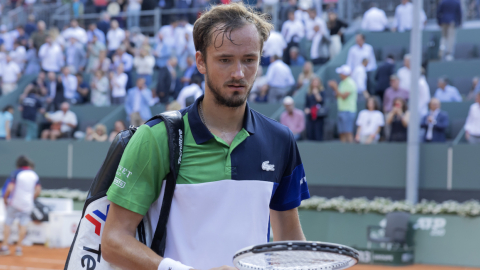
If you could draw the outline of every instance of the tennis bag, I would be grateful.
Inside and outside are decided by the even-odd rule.
[[[121,159],[124,150],[137,128],[132,126],[128,130],[124,130],[116,136],[109,149],[107,155],[90,188],[83,210],[82,217],[78,225],[66,262],[64,270],[109,270],[117,268],[104,260],[101,255],[101,237],[110,206],[110,202],[106,195],[111,183],[122,186],[124,182],[115,177]],[[148,246],[160,256],[164,256],[166,240],[166,227],[182,156],[184,125],[181,113],[177,111],[163,113],[155,116],[149,120],[161,119],[165,124],[168,137],[168,141],[170,164],[170,172],[166,177],[166,181],[160,216],[154,232],[147,228],[151,228],[147,214],[137,227],[136,237],[139,241]]]

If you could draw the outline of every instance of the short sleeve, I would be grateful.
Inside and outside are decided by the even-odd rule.
[[[378,112],[377,115],[379,127],[380,126],[382,127],[385,126],[385,121],[384,116],[380,111],[376,111]]]
[[[357,126],[362,126],[364,122],[365,116],[365,115],[364,111],[361,111],[358,116],[356,123]]]
[[[278,211],[286,211],[298,207],[303,199],[304,200],[310,198],[310,196],[308,188],[304,169],[298,149],[297,145],[293,137],[293,135],[289,130],[289,148],[286,157],[287,157],[285,169],[282,177],[280,183],[274,183],[274,191],[270,204],[270,209]]]
[[[162,182],[169,170],[168,145],[167,139],[160,141],[154,138],[167,138],[165,124],[161,123],[151,128],[147,125],[142,125],[136,132],[127,145],[123,154],[113,183],[107,193],[108,199],[114,203],[124,208],[142,215],[145,215],[153,202],[156,201],[160,194]]]
[[[5,119],[9,121],[11,122],[9,123],[11,123],[13,119],[13,115],[10,113],[6,113],[5,115]]]

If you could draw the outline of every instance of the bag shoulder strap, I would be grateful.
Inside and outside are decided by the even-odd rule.
[[[159,255],[163,257],[164,256],[166,241],[166,226],[167,224],[177,179],[180,167],[182,156],[184,136],[184,123],[182,114],[178,111],[172,111],[168,112],[165,112],[155,116],[148,121],[160,118],[165,124],[168,137],[168,141],[170,164],[170,172],[166,177],[166,182],[165,189],[159,220],[152,240],[151,249]]]

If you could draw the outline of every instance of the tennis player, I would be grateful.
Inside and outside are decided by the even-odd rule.
[[[116,179],[107,194],[111,203],[102,238],[102,255],[105,260],[124,269],[175,270],[202,269],[233,269],[232,258],[236,251],[250,245],[268,243],[271,222],[274,241],[291,240],[305,240],[298,217],[297,208],[303,199],[310,198],[302,164],[294,137],[288,128],[250,109],[246,101],[258,70],[263,46],[272,28],[263,15],[257,15],[240,3],[212,7],[195,22],[193,36],[196,49],[196,61],[199,71],[206,76],[205,94],[196,100],[194,104],[182,111],[185,128],[183,156],[167,227],[166,249],[164,259],[135,239],[136,227],[146,214],[150,218],[152,228],[156,228],[162,201],[162,181],[169,172],[168,144],[165,125],[159,120],[150,121],[139,127],[127,146],[121,160]]]

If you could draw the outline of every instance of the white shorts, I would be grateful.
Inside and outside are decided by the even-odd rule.
[[[6,210],[6,214],[5,225],[10,226],[11,226],[16,218],[20,219],[19,220],[19,224],[22,226],[26,226],[31,220],[31,212],[23,212],[18,210],[11,206],[7,206]]]

